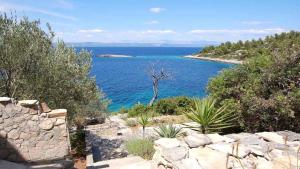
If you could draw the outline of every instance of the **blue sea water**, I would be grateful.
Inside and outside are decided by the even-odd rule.
[[[162,81],[159,84],[159,98],[162,98],[174,96],[182,96],[203,97],[207,95],[206,88],[208,80],[218,74],[222,69],[231,67],[234,65],[230,64],[209,61],[205,61],[194,59],[183,58],[182,56],[192,54],[200,51],[200,48],[178,47],[87,47],[86,49],[93,53],[93,65],[91,74],[95,76],[98,85],[106,95],[112,102],[108,109],[111,111],[116,111],[123,107],[129,107],[137,103],[147,104],[152,96],[152,82],[147,72],[152,64],[162,67],[169,72],[171,72],[171,79]],[[129,55],[134,56],[131,58],[101,58],[96,56],[102,54],[116,54]]]

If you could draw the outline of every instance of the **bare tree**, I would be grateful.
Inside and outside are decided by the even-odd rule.
[[[153,96],[149,103],[149,106],[152,106],[154,102],[158,97],[158,88],[159,82],[160,80],[164,80],[170,78],[170,73],[166,72],[163,68],[163,67],[159,69],[158,70],[155,66],[155,64],[152,64],[150,69],[149,72],[149,76],[151,77],[153,86]]]

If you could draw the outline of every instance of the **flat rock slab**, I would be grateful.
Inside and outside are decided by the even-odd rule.
[[[164,149],[171,149],[177,147],[181,146],[180,145],[180,142],[175,138],[162,138],[158,140],[157,139],[154,143],[156,144],[154,145]]]
[[[221,143],[212,144],[205,146],[207,147],[217,151],[222,152],[226,154],[228,153],[228,154],[239,157],[239,158],[243,158],[249,154],[251,152],[249,148],[248,148],[243,145],[232,144],[228,143],[221,142]]]
[[[226,169],[226,166],[227,156],[225,153],[213,150],[209,148],[205,147],[205,148],[200,147],[198,148],[193,148],[189,150],[189,158],[192,158],[197,159],[200,165],[201,166],[205,169]]]
[[[0,102],[7,102],[11,101],[11,98],[7,97],[0,97]]]
[[[285,142],[284,138],[282,138],[284,137],[276,133],[272,132],[259,132],[261,133],[256,133],[256,135],[257,135],[268,141],[277,143],[282,144],[286,143]]]
[[[184,138],[184,140],[188,145],[191,148],[195,148],[197,147],[206,145],[211,143],[211,142],[210,138],[202,134],[193,134],[195,135],[190,135]]]
[[[38,103],[38,100],[22,100],[18,101],[18,104],[22,106],[26,106],[35,105]]]
[[[280,131],[276,133],[284,137],[287,137],[287,141],[300,141],[300,134],[298,133],[297,133],[290,131]]]
[[[228,137],[222,136],[218,134],[207,134],[207,135],[213,144],[214,143],[225,142],[230,143],[235,141],[235,140]]]
[[[184,159],[179,162],[175,163],[176,167],[179,169],[204,169],[201,165],[200,167],[199,161],[198,163],[197,159],[193,158],[187,158],[185,159]]]

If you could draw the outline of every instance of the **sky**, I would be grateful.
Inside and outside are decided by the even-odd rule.
[[[267,35],[293,30],[300,31],[300,0],[72,0],[0,0],[0,12],[5,12],[16,11],[18,16],[27,16],[32,20],[40,19],[41,26],[44,30],[46,23],[50,23],[51,27],[56,33],[56,38],[68,42],[92,42],[115,43],[193,43],[204,41],[211,41],[218,42],[244,40],[263,37]]]

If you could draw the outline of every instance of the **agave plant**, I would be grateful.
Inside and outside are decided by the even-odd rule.
[[[160,125],[158,129],[155,129],[156,133],[161,137],[170,138],[175,138],[179,135],[182,128],[177,127],[173,126],[173,124],[166,125],[164,124],[165,125]]]
[[[150,123],[149,116],[147,115],[141,115],[139,119],[138,118],[138,122],[141,126],[142,124],[143,130],[143,139],[145,135],[145,130],[146,126]]]
[[[218,108],[215,107],[216,100],[211,98],[207,98],[202,100],[198,99],[195,100],[195,109],[190,109],[193,110],[189,113],[184,114],[191,120],[199,124],[201,126],[197,127],[193,126],[187,126],[192,129],[201,132],[204,134],[214,132],[216,132],[226,128],[229,128],[234,126],[234,121],[238,118],[234,116],[232,112],[227,110],[227,106],[225,105]]]

